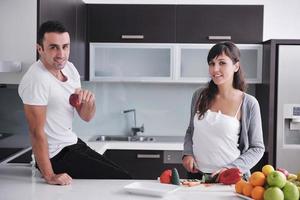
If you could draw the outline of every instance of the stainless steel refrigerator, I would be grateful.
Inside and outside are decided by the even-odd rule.
[[[275,115],[276,119],[274,124],[276,132],[276,167],[284,168],[291,172],[296,173],[300,171],[300,45],[277,45],[277,70],[276,74],[277,80],[277,96],[277,102],[275,101],[276,112]]]

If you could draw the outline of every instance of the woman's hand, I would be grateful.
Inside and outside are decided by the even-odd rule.
[[[195,167],[196,165],[196,163],[193,156],[189,155],[185,155],[187,156],[184,156],[182,163],[183,161],[183,165],[188,172],[194,173],[198,173],[200,171]]]

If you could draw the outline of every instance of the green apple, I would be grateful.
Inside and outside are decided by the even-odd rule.
[[[299,198],[299,191],[296,185],[288,181],[287,181],[285,185],[282,190],[284,194],[284,199],[287,200],[298,200]]]
[[[286,183],[286,177],[282,172],[278,171],[274,171],[270,173],[267,177],[267,183],[271,186],[280,187],[278,188],[283,188]]]
[[[280,188],[276,187],[269,187],[264,193],[264,200],[284,200],[284,194]]]

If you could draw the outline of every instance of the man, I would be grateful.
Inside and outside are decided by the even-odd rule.
[[[73,178],[83,178],[87,179],[100,178],[111,178],[126,179],[131,177],[125,171],[101,155],[91,149],[81,140],[76,135],[72,130],[72,121],[76,110],[81,119],[88,122],[93,118],[96,108],[94,94],[87,90],[81,89],[80,77],[77,70],[72,63],[68,61],[70,50],[70,38],[69,34],[63,25],[56,21],[49,21],[42,24],[38,31],[38,38],[37,50],[41,58],[31,66],[22,79],[19,88],[19,94],[24,104],[25,115],[29,125],[31,142],[34,155],[39,169],[47,183],[52,184],[66,185],[70,184]],[[69,104],[69,98],[72,93],[78,94],[79,100],[79,106],[73,107]]]

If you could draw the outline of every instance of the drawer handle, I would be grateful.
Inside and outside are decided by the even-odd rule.
[[[160,154],[137,154],[137,158],[148,158],[152,159],[153,158],[157,159],[160,158]]]
[[[211,40],[231,40],[231,36],[208,36],[208,39]]]
[[[121,38],[124,39],[144,39],[144,35],[122,35]]]

